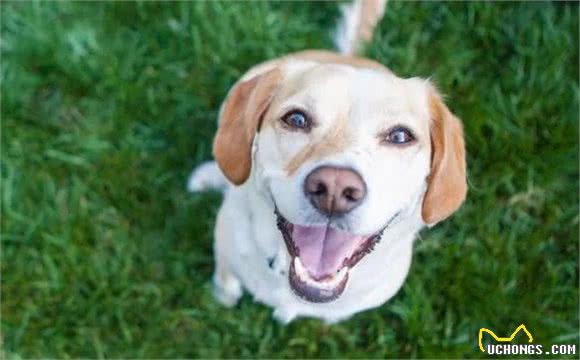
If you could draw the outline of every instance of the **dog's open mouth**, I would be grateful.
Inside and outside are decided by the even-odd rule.
[[[291,258],[289,277],[290,286],[297,295],[308,301],[318,303],[329,302],[336,299],[344,292],[349,276],[349,270],[355,266],[365,255],[371,252],[376,244],[380,239],[386,226],[381,231],[369,236],[361,236],[327,226],[303,226],[290,223],[276,210],[277,224],[283,236]]]

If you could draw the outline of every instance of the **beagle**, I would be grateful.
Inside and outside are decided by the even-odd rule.
[[[436,88],[427,80],[416,78],[402,79],[376,61],[354,56],[363,41],[368,41],[374,27],[382,17],[385,1],[357,1],[343,9],[343,18],[338,34],[339,53],[315,50],[295,53],[254,66],[230,90],[220,110],[218,128],[213,145],[215,161],[200,165],[190,176],[188,187],[193,192],[211,187],[224,189],[225,196],[216,221],[214,250],[215,256],[214,293],[223,305],[234,306],[245,289],[257,300],[274,308],[274,316],[285,324],[297,317],[316,317],[332,323],[343,320],[358,312],[382,305],[397,292],[405,280],[411,262],[413,242],[420,229],[444,220],[460,207],[467,193],[465,151],[461,123],[446,106]]]

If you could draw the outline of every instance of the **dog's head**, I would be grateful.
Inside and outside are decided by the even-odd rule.
[[[375,244],[393,221],[405,221],[405,217],[415,216],[430,226],[448,217],[460,206],[466,195],[465,154],[461,123],[446,107],[437,91],[428,81],[416,78],[402,79],[385,70],[356,65],[325,63],[288,59],[241,80],[230,92],[221,110],[219,127],[214,144],[214,155],[225,176],[236,185],[244,184],[250,177],[262,190],[270,195],[280,229],[292,260],[289,273],[291,286],[298,295],[312,302],[326,302],[337,298],[344,290],[350,272],[363,257],[368,256]]]

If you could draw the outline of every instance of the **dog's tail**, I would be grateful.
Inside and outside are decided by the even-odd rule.
[[[362,49],[364,44],[369,42],[372,38],[375,27],[382,18],[386,7],[387,0],[354,0],[349,4],[341,6],[342,16],[340,20],[336,31],[334,35],[334,41],[339,53],[347,55],[357,55]]]

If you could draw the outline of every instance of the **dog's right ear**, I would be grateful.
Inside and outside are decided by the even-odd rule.
[[[213,155],[219,167],[229,181],[236,185],[243,184],[250,175],[251,167],[251,148],[255,134],[259,131],[263,116],[282,77],[280,69],[273,69],[236,84],[229,93],[221,109],[218,128],[213,145]]]
[[[467,191],[465,149],[461,120],[454,116],[444,103],[434,87],[430,87],[429,104],[431,116],[431,137],[432,149],[431,170],[428,180],[428,187],[423,201],[422,216],[424,222],[430,226],[445,219],[458,209],[465,199]]]

